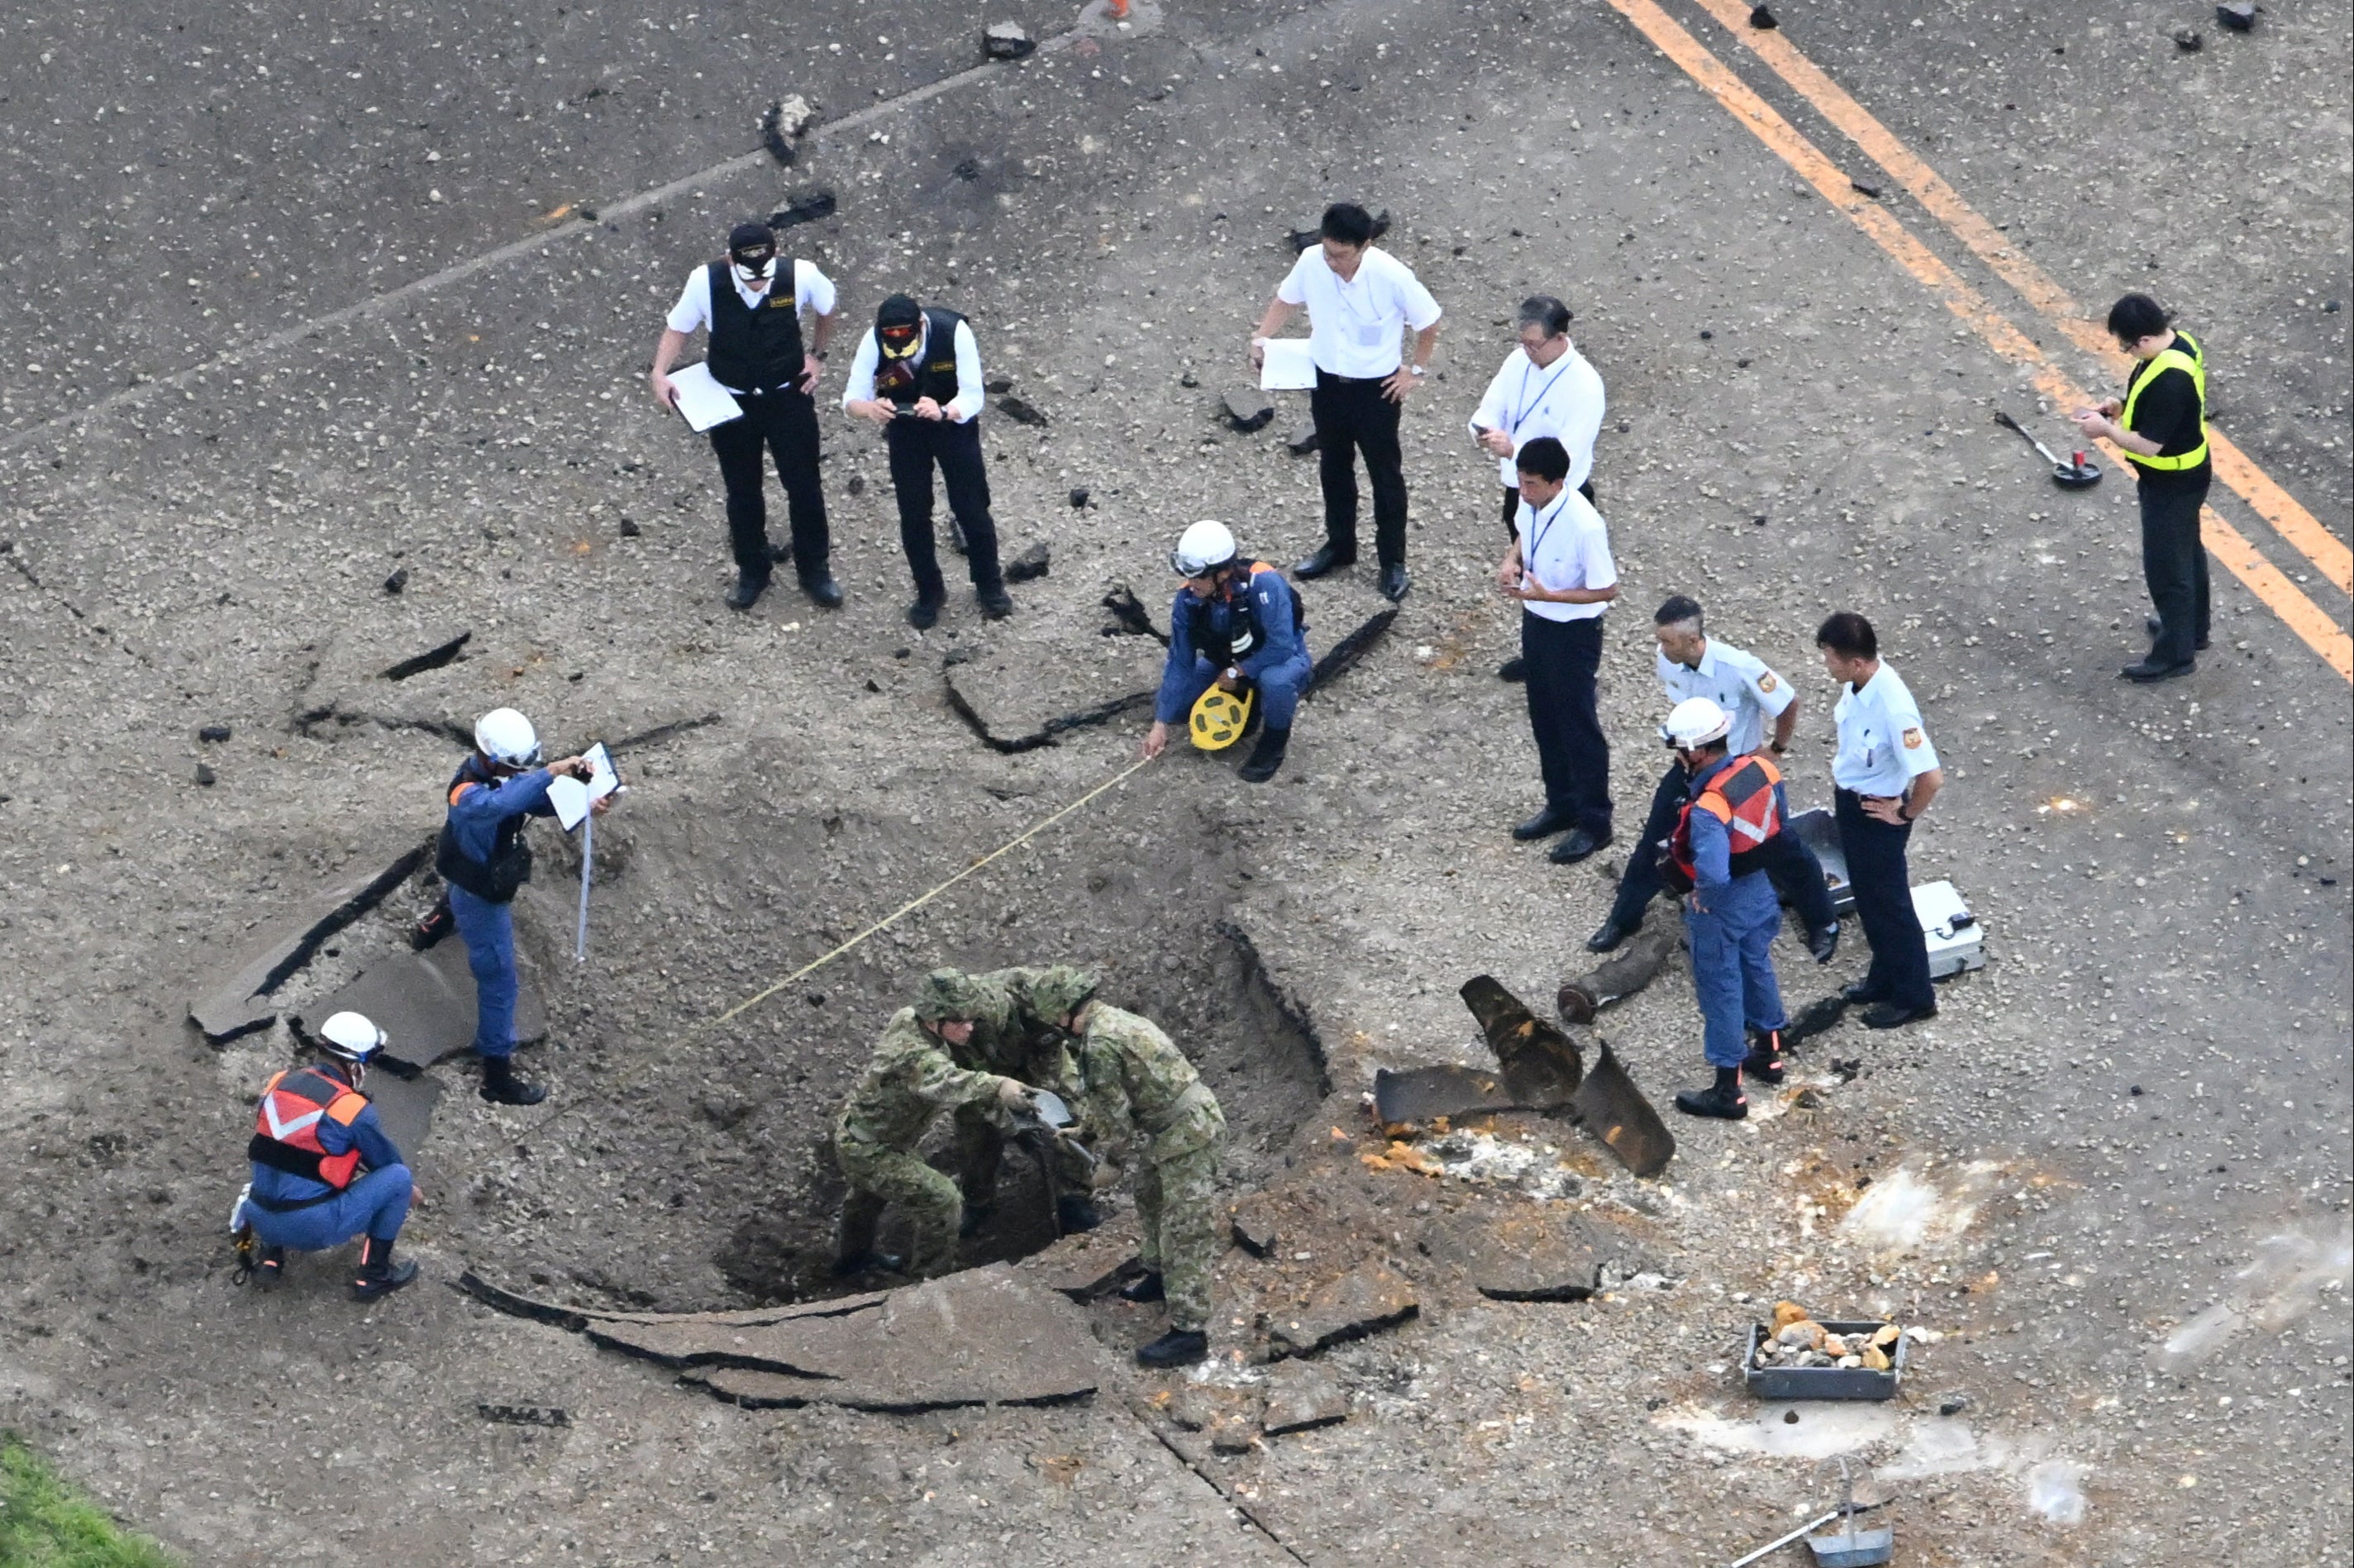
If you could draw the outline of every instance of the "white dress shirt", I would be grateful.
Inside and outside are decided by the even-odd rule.
[[[1568,451],[1571,465],[1566,482],[1573,491],[1584,485],[1591,475],[1594,446],[1605,416],[1606,401],[1603,379],[1572,344],[1550,366],[1538,366],[1519,345],[1512,350],[1488,387],[1469,425],[1475,438],[1486,430],[1501,429],[1511,438],[1514,453],[1529,440],[1549,436],[1560,440]],[[1518,485],[1514,457],[1500,458],[1500,481],[1508,489]]]
[[[1861,689],[1846,685],[1834,711],[1839,744],[1832,768],[1836,786],[1869,797],[1901,797],[1914,777],[1940,767],[1936,752],[1927,737],[1919,709],[1907,685],[1885,660]]]
[[[1308,309],[1310,320],[1310,350],[1316,367],[1328,374],[1357,379],[1382,379],[1397,372],[1403,361],[1402,326],[1420,332],[1437,323],[1442,313],[1439,305],[1409,268],[1375,246],[1365,247],[1354,278],[1344,282],[1328,265],[1320,244],[1304,250],[1277,291],[1278,300]]]
[[[665,321],[669,329],[685,335],[708,327],[712,317],[709,267],[701,265],[694,270]],[[792,264],[796,312],[830,317],[836,308],[836,287],[813,263],[796,259]],[[748,288],[731,265],[726,269],[731,282],[746,306],[758,309],[777,284],[773,277],[768,289],[756,291]],[[743,389],[731,387],[726,389],[740,395]]]
[[[1663,652],[1656,655],[1657,673],[1672,705],[1692,697],[1708,697],[1732,718],[1727,738],[1728,753],[1736,757],[1756,752],[1764,742],[1766,718],[1778,717],[1795,699],[1795,691],[1763,662],[1746,652],[1709,638],[1697,666],[1689,667],[1667,658]]]
[[[975,337],[968,323],[960,322],[953,334],[959,393],[942,410],[952,423],[965,423],[977,417],[984,408],[982,372]],[[871,327],[862,338],[848,376],[842,403],[845,409],[854,402],[874,400],[880,354],[875,333]],[[922,317],[916,358],[920,364],[929,353],[930,317]]]
[[[1581,494],[1565,486],[1559,496],[1540,512],[1522,501],[1515,524],[1521,544],[1523,574],[1548,590],[1602,589],[1618,582],[1603,518]],[[1539,617],[1562,621],[1601,617],[1607,606],[1602,601],[1577,603],[1523,600],[1523,609]]]

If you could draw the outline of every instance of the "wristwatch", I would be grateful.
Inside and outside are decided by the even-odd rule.
[[[812,351],[808,357],[812,358],[822,363],[827,361],[831,351]]]
[[[1770,749],[1777,756],[1786,754],[1787,749],[1787,746],[1779,740],[1769,741]]]
[[[1422,366],[1409,364],[1406,367],[1410,375],[1416,377],[1423,377],[1426,373],[1426,367]]]

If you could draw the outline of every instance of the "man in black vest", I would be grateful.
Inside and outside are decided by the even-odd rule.
[[[761,452],[770,451],[787,494],[795,563],[803,590],[822,607],[839,607],[843,594],[831,574],[829,528],[819,470],[819,437],[813,396],[833,325],[835,287],[811,262],[781,258],[774,232],[763,223],[747,222],[730,230],[727,256],[695,270],[670,313],[653,360],[651,380],[655,397],[666,408],[675,407],[669,370],[694,331],[708,330],[707,368],[744,409],[741,417],[713,427],[707,433],[720,465],[738,582],[726,600],[737,609],[749,609],[768,586],[773,558],[767,534]],[[811,313],[814,331],[805,349],[800,317],[804,307]]]
[[[933,627],[947,596],[933,529],[933,464],[939,467],[952,514],[964,536],[970,574],[981,611],[993,620],[1013,613],[1002,579],[978,423],[984,401],[981,370],[974,334],[962,316],[939,307],[922,307],[908,294],[893,294],[878,309],[875,327],[862,340],[844,389],[843,410],[873,420],[885,430],[905,550],[917,592],[907,618],[918,630]]]

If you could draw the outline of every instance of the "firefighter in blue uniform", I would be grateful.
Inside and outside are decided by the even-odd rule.
[[[448,790],[448,815],[438,843],[436,868],[448,885],[448,902],[477,988],[478,1020],[473,1049],[482,1063],[481,1097],[495,1104],[527,1107],[546,1099],[546,1087],[516,1077],[512,1071],[514,1013],[519,988],[512,923],[511,902],[531,873],[532,853],[522,833],[528,816],[554,816],[547,787],[559,775],[588,781],[593,770],[578,756],[539,766],[540,745],[531,724],[517,711],[504,707],[484,715],[475,728],[476,748],[452,777]],[[610,801],[610,796],[594,803],[600,812]]]
[[[368,1063],[387,1041],[384,1033],[362,1014],[345,1011],[328,1017],[319,1034],[325,1061],[274,1074],[263,1088],[248,1151],[252,1174],[231,1229],[251,1228],[256,1253],[251,1270],[258,1287],[273,1289],[283,1278],[288,1250],[323,1251],[360,1237],[363,1250],[351,1292],[357,1300],[375,1300],[412,1282],[419,1270],[415,1261],[395,1263],[392,1252],[415,1195],[411,1174],[362,1090]]]
[[[1770,853],[1763,848],[1783,831],[1787,803],[1778,769],[1757,756],[1729,754],[1730,715],[1706,696],[1678,703],[1660,732],[1691,776],[1691,793],[1670,843],[1665,871],[1671,884],[1689,892],[1687,924],[1693,984],[1704,1020],[1704,1054],[1715,1075],[1710,1088],[1677,1094],[1676,1108],[1690,1115],[1735,1120],[1747,1117],[1743,1075],[1776,1084],[1785,1076],[1779,1038],[1787,1022],[1769,948],[1781,919],[1778,897],[1766,867]]]
[[[1262,561],[1245,562],[1231,533],[1223,523],[1205,519],[1186,528],[1171,556],[1172,568],[1185,580],[1172,601],[1171,640],[1153,722],[1141,748],[1145,758],[1156,757],[1166,747],[1171,725],[1184,723],[1192,707],[1214,684],[1227,692],[1253,691],[1252,722],[1264,726],[1256,748],[1238,773],[1243,781],[1257,783],[1271,780],[1284,761],[1297,705],[1311,677],[1304,614],[1297,591],[1276,567]]]

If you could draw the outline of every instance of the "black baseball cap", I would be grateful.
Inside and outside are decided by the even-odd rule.
[[[896,293],[887,297],[878,308],[875,323],[878,332],[912,328],[920,325],[921,313],[917,302],[911,296],[905,293]]]
[[[755,221],[748,221],[735,226],[728,233],[727,248],[731,255],[755,254],[762,256],[773,254],[776,247],[775,232],[766,224]]]

